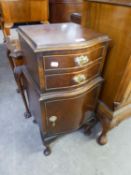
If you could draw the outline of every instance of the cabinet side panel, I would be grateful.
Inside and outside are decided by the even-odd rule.
[[[37,57],[36,55],[30,47],[24,40],[20,35],[19,39],[20,38],[21,47],[23,52],[25,63],[30,74],[37,85],[39,86],[38,66],[37,61]]]
[[[44,133],[46,133],[46,124],[44,120],[45,118],[45,113],[44,106],[41,106],[41,103],[39,99],[40,97],[36,91],[35,90],[33,86],[27,81],[26,82],[27,95],[28,97],[29,107],[30,111],[34,118],[37,122],[39,126],[41,131]]]
[[[120,6],[108,4],[101,3],[89,2],[89,5],[87,10],[89,11],[88,18],[88,26],[95,30],[109,35],[109,36],[112,40],[112,43],[110,51],[106,60],[106,64],[104,66],[104,71],[103,73],[105,81],[102,92],[101,96],[101,100],[111,109],[113,109],[114,105],[115,97],[124,72],[128,61],[131,54],[131,50],[130,48],[131,42],[130,37],[131,39],[131,31],[130,33],[131,25],[131,9],[130,7]]]

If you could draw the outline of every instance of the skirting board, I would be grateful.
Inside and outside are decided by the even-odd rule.
[[[109,119],[113,119],[118,117],[122,120],[126,118],[127,118],[131,117],[131,104],[129,104],[117,110],[113,111],[108,108],[108,106],[106,106],[103,102],[99,101],[98,107],[97,110],[97,114],[99,115],[103,115],[109,118]]]

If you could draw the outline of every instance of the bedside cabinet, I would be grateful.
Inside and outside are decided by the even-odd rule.
[[[88,123],[90,115],[95,111],[102,81],[101,72],[106,54],[109,40],[108,36],[95,32],[89,29],[82,28],[81,26],[73,23],[63,23],[61,24],[33,25],[29,26],[21,26],[18,30],[21,46],[25,60],[25,65],[20,67],[16,72],[17,78],[18,78],[22,96],[25,103],[28,116],[33,115],[40,129],[41,137],[46,148],[44,151],[45,156],[50,154],[48,142],[61,134],[65,134],[76,130]],[[28,103],[27,103],[24,92],[21,85],[21,79],[25,78],[26,90],[28,99]]]

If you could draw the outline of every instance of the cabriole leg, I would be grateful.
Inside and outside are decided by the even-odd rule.
[[[49,146],[49,142],[47,141],[46,140],[46,136],[45,138],[42,132],[43,131],[40,131],[40,135],[41,135],[42,142],[45,148],[43,152],[45,156],[49,156],[51,154],[51,150]]]
[[[100,145],[104,145],[108,142],[107,135],[108,131],[109,133],[111,126],[110,128],[110,123],[111,123],[110,119],[109,119],[106,117],[102,117],[101,116],[100,121],[102,125],[102,132],[100,136],[98,138],[98,142]]]
[[[25,94],[22,82],[23,76],[22,72],[22,68],[21,67],[17,67],[17,69],[16,67],[14,71],[16,80],[17,80],[19,89],[24,103],[26,111],[24,115],[26,119],[27,118],[30,118],[31,116],[31,114],[29,110],[28,105]]]

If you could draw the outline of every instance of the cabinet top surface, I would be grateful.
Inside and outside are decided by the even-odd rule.
[[[78,46],[82,47],[87,46],[91,44],[95,44],[109,40],[108,36],[98,33],[97,33],[90,29],[84,28],[83,29],[80,25],[73,23],[63,23],[61,24],[48,24],[32,25],[22,26],[18,28],[18,31],[20,35],[27,42],[28,42],[33,49],[33,50],[37,51],[44,50],[57,50],[66,48],[67,49],[73,48]]]
[[[105,3],[117,5],[128,6],[130,6],[131,8],[131,0],[88,0],[86,1],[92,2],[96,2]]]

